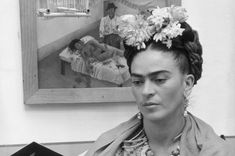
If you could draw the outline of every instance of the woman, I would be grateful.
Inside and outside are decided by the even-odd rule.
[[[76,78],[76,82],[81,83],[81,81],[85,81],[86,83],[86,87],[91,87],[91,78],[90,76],[99,78],[100,79],[108,80],[112,82],[117,82],[122,81],[122,78],[116,78],[116,75],[120,74],[119,71],[120,68],[125,68],[127,71],[127,67],[125,66],[124,51],[108,45],[101,44],[91,36],[85,36],[80,39],[75,39],[70,42],[68,46],[69,52],[76,55],[72,55],[72,57],[71,68],[75,71],[79,72],[86,73],[85,78],[86,76],[85,80],[82,80],[80,76]],[[101,68],[104,69],[108,69],[106,70],[100,70]],[[108,71],[112,71],[111,75]],[[126,75],[123,79],[127,79]],[[127,73],[129,75],[128,70]]]
[[[68,47],[71,52],[76,54],[77,53],[81,54],[82,57],[87,60],[87,59],[91,59],[95,61],[99,61],[101,62],[114,57],[114,56],[118,56],[123,57],[123,51],[119,49],[115,48],[111,48],[105,45],[101,44],[93,38],[91,37],[89,37],[89,39],[83,42],[83,40],[77,39],[72,40],[69,44]]]
[[[82,49],[82,46],[85,44],[79,39],[73,39],[68,45],[68,49],[71,54],[79,54]]]
[[[101,44],[96,40],[92,37],[88,36],[79,40],[81,39],[75,39],[70,42],[68,46],[68,48],[71,54],[80,54],[84,60],[87,68],[88,73],[91,72],[92,72],[92,67],[91,63],[96,62],[102,62],[105,64],[106,64],[111,61],[110,60],[111,58],[115,60],[118,57],[123,57],[123,50],[122,50],[112,47],[102,44]],[[117,65],[119,65],[119,63],[120,62],[116,61]]]
[[[123,23],[119,26],[120,34],[125,40],[125,55],[132,79],[132,89],[138,108],[140,112],[128,121],[105,133],[96,141],[86,155],[91,156],[97,155],[102,156],[160,156],[224,156],[233,155],[229,147],[225,141],[216,135],[212,128],[204,122],[191,114],[187,112],[188,97],[193,87],[201,77],[202,67],[202,49],[197,32],[192,29],[186,22],[187,17],[185,9],[178,7],[159,8],[152,10],[151,14],[146,20],[141,16],[126,15],[122,17]]]

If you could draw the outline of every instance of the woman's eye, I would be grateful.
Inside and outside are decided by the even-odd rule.
[[[158,84],[162,84],[166,82],[167,79],[161,79],[157,78],[159,79],[154,79],[154,82]]]
[[[132,80],[132,82],[135,86],[139,86],[143,84],[144,82],[140,80]]]

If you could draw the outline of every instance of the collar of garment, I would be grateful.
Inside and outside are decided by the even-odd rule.
[[[181,136],[180,147],[180,156],[195,156],[200,154],[200,156],[229,156],[234,154],[227,145],[229,144],[222,139],[218,137],[210,126],[201,120],[189,113],[186,118],[186,124]],[[108,156],[115,155],[116,152],[125,140],[138,129],[141,125],[141,121],[137,117],[137,115],[131,118],[131,119],[108,131],[102,134],[88,151],[86,156]]]

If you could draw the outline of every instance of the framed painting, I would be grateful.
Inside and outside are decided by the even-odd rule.
[[[100,41],[100,19],[105,15],[111,1],[105,0],[62,0],[20,0],[20,11],[21,31],[22,53],[23,74],[24,104],[66,104],[89,103],[104,103],[127,102],[134,102],[134,98],[131,92],[131,84],[129,71],[125,61],[121,56],[113,58],[109,58],[92,64],[91,71],[90,68],[91,64],[87,65],[85,61],[76,53],[71,53],[71,44],[73,40],[78,39],[84,41],[86,37],[91,38],[109,50],[124,52],[124,49],[110,45],[108,46]],[[151,0],[147,0],[143,2],[140,0],[112,0],[116,8],[116,13],[118,16],[129,13],[137,13],[144,8],[145,5],[157,1]],[[159,6],[181,5],[181,1],[168,1],[162,0],[157,2]],[[82,1],[85,5],[81,4]]]

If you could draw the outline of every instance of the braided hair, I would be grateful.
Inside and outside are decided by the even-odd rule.
[[[157,49],[155,50],[160,50],[163,52],[171,52],[174,56],[174,57],[178,64],[181,72],[184,74],[185,73],[191,74],[193,75],[195,80],[193,84],[197,84],[197,81],[201,78],[202,68],[203,59],[202,56],[202,47],[199,41],[199,37],[197,31],[193,30],[189,24],[185,22],[183,22],[180,27],[185,29],[182,35],[172,39],[172,44],[171,48],[167,48],[167,46],[160,41],[156,42],[151,38],[147,41],[145,42],[146,46],[146,48]],[[144,51],[143,49],[138,49],[134,46],[128,45],[124,43],[125,50],[124,54],[125,58],[126,58],[130,73],[131,73],[131,65],[134,58],[137,54]]]

